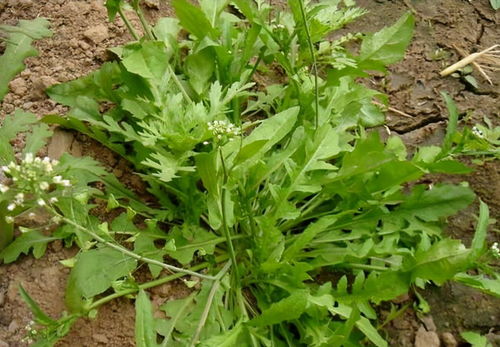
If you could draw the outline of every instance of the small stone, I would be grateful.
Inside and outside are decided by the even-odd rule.
[[[2,340],[0,340],[0,347],[9,347],[9,344],[6,342]]]
[[[437,333],[433,331],[426,331],[424,327],[422,326],[421,325],[416,334],[414,347],[439,347],[440,345],[440,341],[439,337]]]
[[[82,40],[81,39],[78,43],[79,47],[86,51],[90,49],[90,45],[84,41]]]
[[[49,87],[53,85],[58,83],[58,81],[54,78],[50,76],[41,76],[41,77],[33,79],[33,89],[32,93],[35,99],[41,99],[45,98],[45,90]]]
[[[33,106],[33,102],[27,102],[23,104],[22,107],[24,110],[28,110]]]
[[[149,8],[155,9],[159,9],[160,4],[159,0],[144,0],[144,4]]]
[[[449,332],[444,332],[446,333],[442,333],[442,337],[441,335],[442,341],[445,347],[457,347],[458,345],[458,344],[454,336],[454,335]]]
[[[13,93],[20,96],[25,95],[27,91],[27,87],[26,82],[23,78],[16,78],[10,82],[10,88]]]
[[[105,25],[101,24],[89,28],[83,33],[84,37],[85,37],[95,43],[100,43],[108,38],[109,36],[108,28]]]
[[[105,344],[108,344],[109,340],[106,336],[102,334],[96,334],[98,333],[94,334],[93,335],[93,339],[97,342]]]
[[[12,320],[9,325],[8,327],[8,331],[12,333],[17,332],[15,331],[19,330],[19,324],[16,320]]]
[[[437,329],[432,317],[433,316],[428,315],[426,316],[425,316],[420,319],[425,326],[426,330],[435,332]]]
[[[57,129],[54,132],[54,133],[48,146],[48,156],[52,159],[58,160],[63,154],[69,151],[74,140],[74,136],[69,132]]]

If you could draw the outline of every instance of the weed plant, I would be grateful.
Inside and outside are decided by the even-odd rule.
[[[78,317],[96,317],[100,306],[120,296],[136,298],[136,346],[388,346],[378,326],[376,305],[425,286],[455,280],[499,296],[499,279],[491,260],[498,256],[498,248],[487,249],[488,207],[482,203],[471,248],[442,234],[446,218],[469,205],[476,196],[466,184],[429,186],[415,182],[428,173],[466,174],[472,170],[454,158],[461,153],[492,155],[497,138],[486,140],[476,132],[457,132],[458,113],[451,99],[443,93],[450,114],[447,134],[441,147],[427,146],[410,155],[399,137],[390,137],[383,143],[374,127],[384,123],[384,115],[372,101],[386,102],[386,96],[358,82],[371,71],[385,71],[386,66],[401,59],[412,35],[413,17],[407,13],[394,24],[370,35],[337,31],[366,13],[348,0],[288,1],[287,10],[279,10],[265,1],[200,0],[197,6],[186,0],[172,0],[177,18],[162,18],[153,26],[145,18],[138,1],[107,0],[110,21],[118,14],[129,28],[135,41],[112,49],[116,59],[87,76],[49,88],[49,96],[70,109],[65,116],[47,115],[39,124],[33,116],[19,111],[5,120],[0,136],[9,141],[25,131],[28,141],[19,159],[7,141],[2,142],[0,159],[8,182],[0,187],[1,258],[6,264],[31,251],[36,258],[43,256],[49,241],[62,240],[66,246],[76,245],[81,249],[75,257],[62,262],[71,268],[65,295],[67,312],[57,320],[46,315],[22,287],[21,293],[33,311],[36,326],[30,325],[28,337],[37,346],[51,346],[68,332]],[[146,204],[92,158],[74,158],[66,154],[57,161],[33,157],[51,133],[46,122],[83,133],[127,159],[146,184],[156,203]],[[191,290],[185,298],[165,301],[159,308],[168,318],[155,318],[147,289],[179,279]],[[42,225],[22,223],[43,209],[51,219]],[[107,221],[92,211],[101,202],[118,217]],[[134,10],[143,26],[142,34],[129,23],[127,8]],[[139,281],[136,276],[143,264],[147,265],[150,280]],[[389,319],[402,312],[394,304]],[[14,224],[21,234],[14,238]]]

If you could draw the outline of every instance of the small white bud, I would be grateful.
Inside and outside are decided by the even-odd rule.
[[[36,213],[30,212],[28,215],[28,216],[30,219],[34,219],[36,215],[34,214]]]
[[[203,145],[207,145],[210,143],[208,141],[204,141],[203,144]]]
[[[37,204],[40,206],[45,206],[46,204],[46,202],[42,199],[41,198],[37,200]]]
[[[8,173],[10,172],[10,168],[7,166],[2,166],[1,169],[3,172]]]
[[[59,176],[54,176],[53,178],[53,182],[57,184],[60,184],[62,181],[62,176],[58,175]]]
[[[58,202],[58,198],[56,197],[51,197],[49,200],[50,203],[54,203]]]
[[[39,184],[40,188],[40,189],[45,190],[47,190],[49,188],[49,184],[50,183],[43,181]]]
[[[24,160],[25,163],[29,164],[33,163],[34,159],[33,154],[31,153],[26,153]]]
[[[16,204],[12,203],[8,205],[7,208],[8,211],[12,211],[16,208]]]
[[[71,186],[71,182],[68,180],[66,179],[61,181],[62,186],[66,187],[70,187]]]
[[[11,216],[6,216],[5,219],[6,223],[10,224],[14,222],[14,218]]]
[[[9,189],[9,187],[2,184],[0,184],[0,192],[2,193],[6,193]]]

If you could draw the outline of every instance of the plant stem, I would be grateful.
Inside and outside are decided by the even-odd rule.
[[[306,15],[304,7],[303,0],[298,0],[300,9],[305,31],[307,38],[310,53],[313,64],[314,83],[315,91],[315,128],[318,129],[319,117],[319,97],[318,78],[317,63],[313,45],[309,29]]]
[[[139,36],[133,27],[131,23],[128,18],[123,11],[123,9],[119,5],[118,12],[120,16],[124,22],[128,30],[133,37],[134,39],[138,41],[140,38]]]
[[[218,289],[220,284],[220,280],[229,269],[232,262],[228,261],[223,268],[217,275],[209,293],[208,297],[197,328],[195,333],[192,338],[190,345],[192,347],[196,345],[209,313],[213,300]]]
[[[223,179],[223,185],[221,188],[221,202],[220,200],[221,208],[221,212],[223,227],[224,235],[226,238],[232,262],[234,267],[235,277],[239,279],[240,278],[239,273],[238,265],[236,261],[236,257],[234,248],[228,226],[227,225],[227,218],[225,208],[226,204],[224,184],[227,182],[228,175],[226,169],[225,163],[221,147],[219,147],[219,151],[223,173],[224,178]]]
[[[132,288],[111,294],[94,302],[88,309],[88,311],[95,309],[100,306],[112,300],[126,295],[135,293],[142,289],[147,289],[152,288],[176,279],[177,279],[187,275],[179,272],[178,273],[163,277],[156,280],[151,281],[144,283],[140,285],[136,288]],[[208,267],[212,263],[205,262],[194,266],[189,269],[191,271],[198,271]],[[228,255],[223,255],[216,258],[215,261],[218,263],[224,261],[228,259]]]
[[[199,278],[212,280],[216,277],[204,275],[190,270],[188,270],[171,265],[163,263],[159,261],[141,256],[123,247],[112,242],[107,241],[103,238],[95,233],[83,227],[71,220],[63,216],[53,209],[51,209],[53,213],[60,217],[65,223],[69,224],[91,236],[96,240],[101,243],[126,255],[137,260],[156,265],[173,272],[178,272],[191,275]]]
[[[193,103],[192,99],[190,97],[186,91],[184,87],[178,78],[171,66],[168,63],[167,68],[174,82],[177,86],[184,97],[188,102]]]
[[[135,10],[143,27],[147,37],[150,40],[155,40],[155,38],[152,33],[150,26],[143,13],[141,9],[138,4],[138,6]]]

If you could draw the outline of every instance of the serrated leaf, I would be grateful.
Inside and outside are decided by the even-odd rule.
[[[443,217],[447,217],[455,213],[469,205],[473,200],[475,195],[469,188],[465,187],[443,184],[434,186],[431,190],[424,190],[424,186],[416,186],[413,191],[410,197],[395,210],[394,213],[406,216],[415,216],[427,222],[432,221],[437,221]]]
[[[178,322],[182,322],[188,315],[193,308],[194,304],[194,299],[197,293],[193,293],[186,298],[175,300],[171,300],[162,305],[161,309],[165,311],[170,317],[169,319],[163,320],[157,324],[157,331],[165,337],[163,345],[167,347],[172,339],[172,335]]]
[[[36,154],[39,150],[41,148],[46,144],[46,139],[50,137],[53,133],[46,124],[41,124],[36,125],[32,129],[32,131],[27,137],[25,146],[23,150],[23,154],[30,153]]]
[[[31,249],[33,249],[33,256],[37,259],[44,255],[49,242],[60,239],[56,237],[49,237],[44,235],[40,232],[36,230],[29,230],[24,232],[11,243],[4,249],[0,253],[0,259],[3,259],[5,265],[14,261],[22,254],[28,254]]]
[[[83,252],[78,257],[76,263],[71,272],[68,282],[68,286],[72,286],[72,292],[66,294],[70,296],[82,296],[85,298],[91,298],[96,295],[102,293],[111,287],[113,281],[126,276],[136,268],[137,262],[135,259],[129,257],[114,249],[103,247],[104,248],[95,249]]]
[[[286,321],[297,319],[303,314],[307,306],[309,294],[307,290],[297,290],[289,295],[289,296],[279,301],[274,303],[268,308],[263,310],[261,314],[248,322],[249,325],[256,326],[265,326],[277,324]]]
[[[31,45],[34,40],[52,36],[52,32],[48,29],[49,23],[47,19],[40,17],[30,20],[20,20],[16,27],[5,25],[0,25],[0,31],[8,33],[4,54],[0,56],[0,66],[2,66],[2,72],[0,75],[0,101],[8,91],[8,84],[15,76],[25,68],[24,61],[25,58],[38,55],[38,51]]]
[[[37,118],[34,114],[20,110],[16,108],[15,113],[6,117],[3,123],[0,127],[0,137],[3,141],[0,141],[0,165],[6,165],[10,162],[15,160],[14,153],[13,149],[9,142],[16,137],[18,133],[28,131],[31,125],[37,122]]]
[[[360,64],[363,68],[376,69],[383,69],[383,66],[394,63],[403,58],[405,50],[412,37],[414,22],[414,17],[409,11],[399,19],[394,25],[387,27],[372,35],[365,37],[362,42],[359,59]]]
[[[135,336],[136,346],[141,347],[153,347],[158,346],[156,339],[156,334],[153,315],[153,310],[152,305],[147,295],[144,290],[140,290],[137,296],[135,304],[136,317],[135,322]]]

